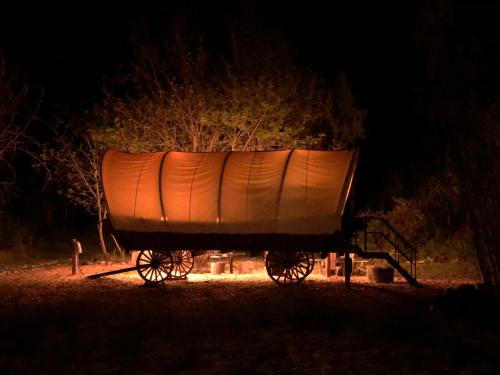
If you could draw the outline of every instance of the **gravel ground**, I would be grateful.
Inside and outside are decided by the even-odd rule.
[[[82,265],[82,275],[70,276],[69,266],[51,266],[0,275],[0,374],[129,374],[268,373],[272,374],[303,373],[423,374],[494,373],[499,366],[500,351],[498,322],[470,317],[449,317],[440,310],[439,297],[447,288],[476,280],[422,280],[424,288],[416,289],[399,280],[389,285],[368,284],[361,278],[354,277],[351,290],[345,289],[340,278],[326,279],[316,273],[299,287],[286,288],[278,287],[263,273],[244,275],[220,275],[192,274],[188,281],[171,282],[156,288],[145,287],[135,272],[92,280],[85,279],[84,275],[112,270],[112,265]]]

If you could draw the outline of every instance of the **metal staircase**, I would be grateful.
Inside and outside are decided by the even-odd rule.
[[[380,217],[372,216],[363,216],[356,219],[361,221],[362,229],[354,234],[354,245],[359,251],[357,255],[362,258],[373,259],[384,259],[404,277],[411,286],[418,286],[416,264],[417,249],[404,237],[386,220]]]

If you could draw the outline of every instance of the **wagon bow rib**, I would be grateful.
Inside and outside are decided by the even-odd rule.
[[[285,163],[280,183],[279,192],[277,200],[276,212],[275,217],[275,221],[279,220],[280,208],[281,203],[281,199],[287,172],[290,160],[294,150],[290,150],[288,154]]]
[[[224,221],[221,215],[221,195],[223,180],[226,165],[229,158],[233,151],[229,151],[225,156],[223,162],[219,178],[217,201],[217,223]]]
[[[167,222],[168,218],[166,214],[165,209],[163,198],[162,184],[163,168],[164,162],[170,151],[168,151],[163,154],[160,164],[159,173],[158,183],[159,187],[159,196],[160,204],[162,215],[162,221]]]

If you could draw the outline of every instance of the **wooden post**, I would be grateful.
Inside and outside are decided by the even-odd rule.
[[[211,274],[220,274],[224,273],[225,269],[225,263],[220,261],[215,261],[210,264],[211,268]]]
[[[229,255],[230,265],[230,274],[233,274],[233,254],[231,254]]]
[[[327,262],[326,267],[326,271],[327,277],[332,277],[330,276],[336,275],[336,256],[337,254],[333,252],[334,253],[329,253],[326,259]],[[333,272],[335,269],[335,273]]]
[[[80,242],[75,239],[72,239],[72,248],[73,246],[72,253],[72,275],[76,275],[79,267],[79,254],[82,253],[82,250]]]
[[[346,288],[350,288],[350,278],[352,271],[352,260],[349,255],[349,252],[345,252],[344,257],[344,270],[345,282]]]
[[[328,254],[326,258],[326,276],[329,277],[331,276],[331,261],[330,254]]]

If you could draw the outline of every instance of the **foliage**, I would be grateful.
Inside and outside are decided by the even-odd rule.
[[[50,162],[53,181],[60,187],[60,191],[72,202],[85,208],[89,213],[98,217],[98,226],[102,249],[106,253],[101,226],[106,216],[100,171],[100,153],[107,148],[116,148],[130,152],[144,152],[172,150],[189,151],[262,150],[292,148],[343,148],[362,137],[365,112],[356,107],[345,77],[340,80],[340,89],[336,95],[343,108],[335,110],[334,96],[313,73],[293,65],[286,48],[262,48],[258,50],[248,50],[248,45],[235,38],[230,56],[213,56],[208,54],[201,39],[190,40],[177,25],[169,40],[153,43],[142,40],[137,43],[132,69],[127,73],[115,77],[115,84],[111,88],[103,86],[102,100],[72,127],[66,120],[65,128],[70,126],[72,130],[56,136],[55,146],[44,148],[43,158]]]
[[[11,249],[17,252],[25,253],[29,249],[33,248],[33,242],[34,240],[30,228],[26,226],[18,219],[4,210],[0,209],[0,226],[2,227],[2,231],[0,235],[0,250]]]
[[[61,134],[55,129],[55,135],[52,145],[44,145],[40,158],[49,170],[48,179],[58,186],[58,192],[63,195],[72,203],[83,208],[90,214],[97,217],[98,221],[97,225],[101,249],[105,256],[108,256],[103,235],[103,223],[107,215],[100,169],[103,150],[102,145],[94,141],[90,134],[82,126],[76,127],[64,122],[65,132]]]
[[[452,152],[456,157],[454,167],[459,180],[460,192],[467,208],[467,212],[470,218],[470,224],[481,270],[486,282],[492,285],[500,285],[500,241],[498,235],[500,231],[500,221],[498,217],[500,210],[500,167],[499,163],[500,157],[500,98],[496,98],[487,110],[473,108],[470,114],[470,123],[475,125],[459,138],[460,152]]]
[[[50,171],[49,179],[57,184],[59,188],[58,192],[64,195],[73,203],[81,206],[88,211],[92,215],[96,214],[94,200],[100,196],[96,187],[99,182],[100,150],[98,144],[94,143],[90,137],[83,133],[77,133],[73,130],[69,129],[63,135],[57,134],[55,138],[54,147],[45,146],[40,159],[49,161]]]
[[[466,218],[465,209],[461,201],[458,183],[456,176],[448,167],[444,172],[437,173],[430,177],[417,192],[416,197],[417,203],[426,218],[429,237],[438,237],[449,238],[466,224]]]
[[[121,87],[105,88],[103,95],[104,99],[93,111],[98,126],[93,131],[93,138],[112,147],[134,152],[160,150],[208,151],[241,150],[263,150],[289,148],[343,148],[363,136],[362,123],[366,113],[356,107],[345,77],[340,80],[338,92],[334,95],[324,87],[320,79],[310,72],[294,65],[286,48],[265,48],[261,46],[254,51],[235,37],[229,57],[209,56],[202,41],[188,42],[180,30],[175,28],[172,39],[161,43],[143,43],[136,49],[133,72],[120,78]]]
[[[426,219],[418,205],[417,201],[413,199],[406,199],[397,197],[393,199],[394,204],[392,209],[387,211],[382,210],[374,211],[369,209],[365,210],[361,213],[361,216],[372,216],[381,217],[385,219],[401,234],[412,243],[416,245],[424,243],[427,238],[426,227]],[[376,228],[369,228],[372,232]]]
[[[417,247],[420,257],[429,257],[433,259],[449,260],[454,259],[468,260],[474,263],[476,259],[471,228],[465,213],[465,209],[461,203],[456,177],[450,173],[443,174],[437,174],[428,179],[417,192],[413,198],[405,198],[397,197],[393,199],[393,206],[388,210],[381,210],[377,211],[365,210],[362,215],[382,217],[387,220],[411,243]],[[377,246],[373,242],[370,246]]]
[[[426,1],[416,25],[417,45],[425,68],[422,72],[417,88],[422,102],[418,103],[422,120],[442,140],[444,145],[441,157],[445,161],[446,169],[454,175],[461,209],[465,214],[465,220],[470,229],[478,260],[485,282],[491,285],[500,285],[500,244],[498,234],[500,230],[498,215],[500,208],[500,173],[498,160],[500,156],[500,111],[498,61],[497,55],[486,56],[487,51],[494,49],[498,43],[496,35],[489,33],[476,33],[460,26],[453,16],[453,2],[442,0],[438,1]]]
[[[462,261],[466,260],[477,265],[477,259],[475,255],[475,248],[473,243],[472,232],[468,225],[465,225],[461,228],[456,230],[451,236],[446,238],[437,236],[431,238],[418,249],[421,256],[430,259],[442,261],[449,261],[455,259]]]
[[[27,135],[28,128],[36,118],[41,100],[41,94],[37,91],[36,93],[30,86],[19,84],[16,80],[14,75],[7,71],[7,67],[3,55],[0,54],[0,199],[4,200],[12,190],[16,175],[15,170],[11,163],[12,157],[19,151],[23,151],[33,155],[27,146],[35,141]]]
[[[476,265],[467,259],[466,261],[455,261],[440,263],[426,263],[418,265],[418,277],[425,280],[432,279],[441,280],[445,279],[452,280],[460,279],[467,283],[471,279],[479,279],[481,275]]]
[[[424,242],[427,238],[426,227],[426,220],[424,215],[417,202],[412,199],[394,198],[394,207],[389,211],[382,215],[393,225],[397,228],[400,233],[412,243],[417,244]]]
[[[335,135],[332,139],[332,148],[341,148],[357,139],[361,138],[364,133],[364,121],[366,116],[366,112],[357,108],[354,97],[351,91],[351,88],[346,75],[342,73],[338,76],[336,89],[333,94],[333,108],[334,128],[333,130]]]

